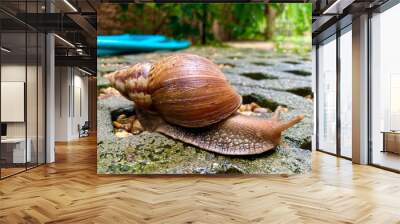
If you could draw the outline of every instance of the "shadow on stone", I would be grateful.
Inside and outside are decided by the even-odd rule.
[[[311,152],[312,148],[312,144],[311,139],[306,139],[301,143],[300,148],[303,149],[310,150]]]
[[[311,72],[306,71],[302,70],[288,70],[290,71],[285,71],[299,76],[311,76]]]
[[[302,58],[301,59],[301,60],[307,62],[312,60],[308,57],[304,57]]]
[[[227,57],[230,59],[234,59],[234,60],[238,59],[242,59],[245,57],[241,56],[231,56]]]
[[[312,89],[311,91],[311,87],[301,87],[297,88],[287,89],[286,91],[297,95],[300,96],[304,97],[307,96],[312,96],[313,94]]]
[[[103,89],[110,87],[111,87],[111,84],[107,83],[108,84],[98,84],[97,87],[98,90]]]
[[[252,64],[259,66],[272,66],[272,64],[264,62],[252,62]]]
[[[294,61],[284,61],[284,63],[289,64],[297,65],[298,64],[302,64],[300,62]]]
[[[220,63],[217,65],[221,68],[233,68],[237,66],[235,64],[227,63]]]
[[[125,108],[122,108],[115,110],[111,112],[111,117],[112,121],[118,120],[117,119],[118,117],[123,114],[127,116],[128,117],[136,114],[136,112],[134,108],[135,107],[129,107]]]
[[[275,111],[275,109],[279,106],[287,107],[286,105],[282,104],[280,104],[272,100],[257,94],[252,93],[252,94],[242,96],[243,104],[249,104],[253,102],[257,103],[259,106],[270,109],[270,110]]]
[[[250,72],[248,73],[241,73],[240,75],[244,76],[245,77],[250,78],[254,80],[258,80],[271,79],[269,80],[274,79],[278,79],[278,77],[264,73],[258,72]]]

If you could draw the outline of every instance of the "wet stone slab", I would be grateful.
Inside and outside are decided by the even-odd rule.
[[[290,175],[309,172],[311,168],[311,143],[313,108],[312,96],[307,96],[311,91],[311,66],[310,55],[287,55],[252,49],[218,48],[207,47],[203,48],[195,47],[184,51],[207,57],[219,65],[231,83],[244,99],[258,103],[272,111],[279,105],[286,107],[287,111],[281,115],[283,120],[287,120],[299,114],[304,114],[306,119],[288,130],[282,135],[282,143],[274,150],[255,156],[226,156],[206,151],[170,138],[158,133],[144,132],[139,134],[121,138],[115,136],[112,124],[111,112],[121,108],[134,108],[134,103],[120,96],[115,96],[98,100],[98,173],[107,174],[149,174],[153,173],[172,174],[284,174]],[[103,75],[134,63],[149,60],[154,60],[172,54],[169,52],[155,53],[99,58],[98,63],[98,88],[105,88],[110,85]],[[259,116],[269,117],[273,113],[265,113]],[[292,71],[301,71],[300,75]]]

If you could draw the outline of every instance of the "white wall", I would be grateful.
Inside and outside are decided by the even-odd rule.
[[[55,95],[55,134],[55,141],[70,141],[79,138],[78,125],[83,125],[88,119],[88,78],[81,72],[78,69],[70,67],[56,67],[56,80],[55,84],[56,88]]]
[[[68,138],[69,128],[68,120],[69,114],[69,103],[68,105],[69,95],[68,97],[69,89],[70,77],[68,76],[69,72],[69,67],[56,67],[55,70],[55,114],[54,112],[55,118],[55,141],[67,141],[69,137]]]
[[[74,116],[72,120],[72,136],[74,136],[74,138],[78,138],[79,133],[77,128],[78,124],[83,125],[85,121],[88,121],[88,79],[87,77],[83,77],[81,72],[78,73],[81,75],[75,75],[74,78],[74,90],[73,94],[76,94],[73,96],[75,105],[73,109],[74,110],[75,110]],[[77,71],[76,69],[75,72]]]

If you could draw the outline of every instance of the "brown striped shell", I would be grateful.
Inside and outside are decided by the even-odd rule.
[[[108,77],[112,85],[123,94],[127,98],[134,101],[136,105],[142,108],[153,110],[160,114],[167,122],[184,127],[205,127],[223,120],[232,115],[241,106],[241,97],[230,84],[218,66],[209,60],[203,57],[191,54],[175,54],[154,63],[140,63],[122,70],[112,73]]]

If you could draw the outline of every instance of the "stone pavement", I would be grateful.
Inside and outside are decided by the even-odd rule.
[[[172,139],[161,134],[146,132],[118,139],[113,132],[111,112],[121,108],[133,108],[133,103],[120,96],[115,96],[104,99],[98,100],[98,173],[142,174],[160,173],[171,174],[190,174],[194,173],[209,174],[241,173],[250,174],[296,174],[311,171],[311,138],[313,126],[313,103],[311,87],[311,55],[295,55],[281,54],[258,49],[219,48],[207,47],[193,47],[184,51],[204,56],[218,64],[232,84],[242,96],[244,103],[254,102],[272,111],[279,105],[286,107],[288,112],[282,114],[282,119],[287,120],[299,114],[305,114],[305,118],[302,122],[285,132],[282,138],[282,143],[276,150],[255,156],[225,156],[206,151]],[[153,60],[171,54],[171,52],[152,53],[99,58],[98,63],[98,88],[108,87],[108,82],[103,75],[134,63],[149,60]],[[265,113],[257,116],[271,117],[271,113]]]

